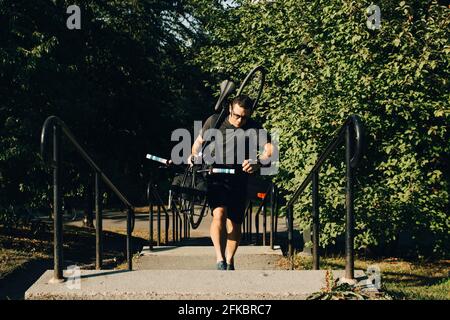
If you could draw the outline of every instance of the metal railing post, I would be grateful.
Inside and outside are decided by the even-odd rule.
[[[133,210],[130,206],[127,210],[127,235],[126,240],[127,258],[128,270],[131,271],[132,269],[132,243],[131,239],[132,235],[131,225],[132,215],[133,214],[132,211]]]
[[[100,179],[99,174],[97,171],[95,174],[95,201],[96,223],[96,270],[102,270],[103,254],[103,249],[102,218],[101,198],[100,191]]]
[[[250,241],[248,242],[253,243],[253,235],[252,231],[253,219],[253,205],[251,200],[249,205],[248,212],[249,216],[248,223],[249,228],[248,231]]]
[[[54,228],[54,276],[51,282],[60,282],[64,281],[63,272],[63,221],[61,206],[61,192],[60,177],[61,167],[60,158],[61,152],[60,148],[61,136],[61,128],[56,123],[53,127],[53,192]]]
[[[244,230],[245,234],[245,241],[249,242],[248,241],[248,222],[249,218],[248,213],[248,202],[247,205],[245,209],[245,220],[244,224],[245,224]]]
[[[154,220],[153,222],[154,216],[153,200],[153,196],[152,191],[153,193],[152,185],[152,181],[150,181],[148,185],[147,191],[147,195],[149,208],[149,250],[152,251],[153,249],[153,242],[154,234],[153,230],[154,226]]]
[[[168,213],[165,209],[164,211],[165,215],[165,242],[164,242],[167,247],[169,240],[169,224],[170,222]],[[164,206],[163,202],[161,205]]]
[[[345,277],[348,279],[354,279],[354,260],[353,227],[354,220],[353,191],[353,172],[351,164],[352,148],[353,136],[349,124],[346,129],[345,139],[346,147],[346,214],[346,258]]]
[[[247,243],[249,243],[251,242],[250,235],[250,204],[251,206],[250,200],[247,204],[246,215],[246,239]]]
[[[273,250],[274,248],[274,221],[275,201],[275,188],[274,184],[272,184],[271,191],[271,196],[270,194],[271,199],[270,208],[271,208],[270,221],[270,235],[269,244],[271,249]]]
[[[293,205],[289,205],[291,206],[288,206],[287,214],[288,220],[288,252],[290,257],[292,257],[294,252],[293,245]]]
[[[255,245],[258,245],[260,236],[259,232],[260,220],[260,212],[257,211],[255,214],[255,231],[256,235],[255,240]]]
[[[289,205],[287,215],[289,220],[288,223],[289,224],[288,229],[288,248],[290,264],[290,269],[293,270],[294,268],[294,255],[293,236],[293,221],[294,217],[293,214],[294,210],[293,209],[293,205]]]
[[[274,244],[277,239],[278,222],[279,214],[278,195],[278,190],[275,185],[274,194],[275,192],[274,211],[275,209],[274,218]]]
[[[94,228],[93,217],[94,208],[93,207],[93,202],[95,201],[93,197],[93,188],[92,177],[91,173],[87,173],[87,180],[85,194],[85,201],[84,214],[83,223],[84,227],[90,228]]]
[[[313,221],[313,270],[319,270],[319,222],[319,176],[318,171],[314,171],[312,178],[312,199]]]
[[[176,202],[175,204],[173,199],[172,197],[172,202],[171,206],[172,210],[172,242],[175,243],[176,241],[176,209],[177,211]]]
[[[191,229],[191,224],[188,222],[187,226],[188,230],[187,229],[188,233],[188,239],[190,239]]]
[[[156,199],[157,203],[157,246],[160,246],[161,244],[161,209],[159,199]]]
[[[174,241],[177,242],[178,242],[179,237],[178,230],[179,218],[179,214],[177,210],[174,217],[175,221],[174,219],[175,223],[174,226],[175,232],[175,236]]]
[[[188,216],[188,212],[186,211],[183,216],[183,233],[184,235],[182,239],[187,239],[187,232]]]
[[[179,236],[179,241],[182,241],[183,237],[183,217],[186,213],[184,210],[183,213],[179,215],[179,228],[178,232]]]
[[[154,202],[150,201],[149,206],[149,249],[152,250],[153,250],[154,231],[154,210],[153,203]]]
[[[267,223],[267,215],[266,203],[265,203],[262,209],[263,215],[263,246],[266,246],[266,241]],[[265,197],[263,201],[266,201]]]
[[[245,209],[244,217],[243,221],[241,225],[242,239],[244,241],[246,240],[245,229],[246,215],[246,211]]]

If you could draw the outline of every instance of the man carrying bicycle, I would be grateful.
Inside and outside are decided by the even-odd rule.
[[[247,194],[248,175],[257,172],[263,165],[267,165],[272,155],[273,146],[267,133],[263,130],[261,125],[251,118],[253,103],[252,99],[244,95],[240,95],[233,99],[229,106],[229,114],[217,128],[214,141],[210,141],[209,131],[213,129],[219,116],[215,114],[209,117],[204,124],[201,132],[192,146],[192,154],[189,160],[191,165],[199,157],[205,159],[206,154],[213,158],[214,166],[234,169],[235,174],[217,174],[208,176],[208,189],[207,196],[209,205],[212,211],[213,218],[210,229],[211,238],[216,252],[217,270],[234,270],[234,257],[241,238],[241,225],[244,219]],[[260,149],[261,153],[258,157],[255,148]],[[203,153],[199,154],[206,143],[209,148],[203,148]],[[265,138],[261,139],[261,132]],[[219,140],[216,135],[221,135]]]

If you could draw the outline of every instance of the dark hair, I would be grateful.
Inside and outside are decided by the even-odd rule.
[[[249,96],[245,95],[240,95],[238,96],[237,96],[232,100],[230,105],[233,106],[236,104],[241,107],[245,109],[250,109],[250,111],[253,107],[254,102],[253,101]]]

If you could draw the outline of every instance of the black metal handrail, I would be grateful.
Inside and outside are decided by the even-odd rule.
[[[345,277],[348,279],[354,279],[354,262],[353,233],[354,215],[353,200],[354,196],[353,191],[353,182],[354,174],[353,169],[357,167],[362,157],[364,145],[364,129],[360,118],[356,115],[351,115],[339,130],[336,136],[329,144],[316,162],[306,178],[297,189],[292,197],[287,204],[288,212],[288,242],[289,254],[292,258],[293,252],[293,206],[307,186],[312,182],[313,231],[313,269],[319,270],[319,209],[319,172],[321,167],[324,162],[330,155],[345,139],[346,153],[346,175],[347,179],[346,186],[346,258]]]
[[[102,269],[103,252],[102,229],[102,214],[100,194],[100,179],[112,190],[127,208],[127,238],[126,242],[128,269],[132,271],[131,237],[134,227],[134,208],[124,195],[118,189],[104,173],[80,145],[65,123],[59,118],[55,116],[50,116],[45,121],[42,128],[41,137],[41,156],[45,163],[53,168],[53,184],[54,202],[53,206],[54,214],[54,276],[53,281],[60,282],[64,280],[62,267],[63,267],[62,247],[63,243],[62,236],[61,198],[60,175],[61,166],[60,159],[61,132],[65,135],[82,157],[95,172],[95,198],[96,220],[96,269]],[[49,130],[53,128],[53,155],[52,160],[46,152],[49,142]]]

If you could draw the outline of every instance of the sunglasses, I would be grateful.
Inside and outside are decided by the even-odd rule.
[[[231,109],[230,112],[231,112],[231,116],[236,120],[242,119],[242,121],[244,121],[248,120],[249,116],[242,116],[234,113],[233,109]]]

